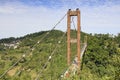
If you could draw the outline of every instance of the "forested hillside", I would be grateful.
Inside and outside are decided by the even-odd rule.
[[[81,32],[81,43],[83,43],[85,35],[86,37],[87,35],[87,49],[84,55],[82,60],[80,77],[77,75],[72,75],[68,78],[61,78],[61,74],[67,69],[66,51],[67,47],[66,38],[67,35],[63,32],[58,30],[52,30],[48,35],[49,31],[43,31],[31,34],[29,34],[23,37],[18,38],[10,37],[12,38],[1,39],[0,42],[0,76],[1,76],[0,80],[34,80],[37,78],[36,77],[40,80],[89,80],[120,80],[120,35],[119,33],[116,37],[110,34],[94,34],[94,35]],[[75,56],[76,54],[76,44],[71,44],[72,48],[72,61]],[[76,32],[74,30],[70,31],[73,33],[71,35],[74,39],[76,36],[75,37]],[[4,76],[2,76],[5,72],[7,70],[8,70]],[[14,66],[13,69],[9,67]],[[42,37],[45,36],[45,38]]]

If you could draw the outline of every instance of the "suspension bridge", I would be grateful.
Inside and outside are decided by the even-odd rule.
[[[33,51],[34,53],[35,46],[39,44],[46,38],[48,38],[46,37],[50,35],[49,34],[62,22],[60,21],[64,21],[63,20],[67,15],[67,28],[66,32],[62,35],[58,42],[55,46],[56,46],[53,50],[49,55],[48,58],[44,64],[41,69],[39,69],[38,73],[35,79],[35,80],[39,80],[40,76],[44,71],[45,68],[46,70],[46,66],[50,63],[51,59],[53,59],[53,55],[55,55],[56,51],[59,49],[60,43],[64,38],[67,33],[67,57],[66,55],[67,60],[66,64],[69,66],[62,72],[64,73],[61,73],[59,78],[58,80],[62,78],[66,78],[70,76],[70,74],[76,75],[77,72],[80,72],[80,69],[82,58],[84,54],[87,47],[87,40],[84,41],[84,43],[81,43],[80,38],[80,13],[79,9],[77,9],[74,11],[73,11],[69,9],[67,13],[55,24],[51,30],[47,32],[43,37],[42,35],[42,38],[37,41],[36,44],[33,45],[28,52],[27,50],[26,53],[22,55],[21,56],[15,63],[6,70],[4,72],[1,76],[0,74],[0,79],[2,79],[10,70],[14,68],[16,64],[17,64],[24,58],[30,55],[29,51],[34,55]],[[77,47],[76,52],[77,50],[77,55],[75,55],[73,60],[71,63],[71,46],[72,42],[76,43]],[[77,38],[72,41],[70,34],[71,29],[71,25],[72,23],[74,27],[77,34]],[[77,16],[77,29],[75,28],[75,24],[73,16]],[[83,44],[83,46],[79,46],[82,44]],[[71,19],[72,16],[72,21]]]

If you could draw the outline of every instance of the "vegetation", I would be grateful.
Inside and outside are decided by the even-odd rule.
[[[67,66],[66,61],[67,63],[66,56],[66,34],[65,37],[64,37],[61,42],[60,40],[64,33],[64,32],[58,30],[55,30],[51,31],[40,43],[40,41],[44,35],[45,36],[48,31],[44,31],[31,34],[24,36],[25,37],[16,38],[10,37],[12,38],[2,39],[0,41],[0,75],[2,75],[8,68],[14,64],[15,64],[15,66],[7,72],[7,74],[3,76],[0,80],[35,80],[39,73],[39,80],[60,80],[58,79],[67,80],[120,80],[120,34],[116,35],[118,36],[113,36],[109,34],[94,34],[94,35],[81,32],[81,42],[83,42],[85,36],[89,37],[88,38],[88,46],[86,52],[83,57],[82,61],[80,77],[79,75],[73,75],[68,78],[60,78],[61,74],[67,69]],[[76,44],[71,44],[72,46],[72,61],[76,53]],[[57,49],[49,61],[46,66],[44,66],[46,63],[48,59],[53,51],[57,46],[58,45],[59,45]],[[71,36],[74,38],[76,38],[75,34],[77,33],[73,30],[70,32],[72,32]],[[13,46],[9,46],[11,45],[10,44],[16,44]],[[17,64],[14,63],[20,60]],[[15,49],[14,46],[18,46]],[[9,44],[9,45],[6,46],[6,44]]]

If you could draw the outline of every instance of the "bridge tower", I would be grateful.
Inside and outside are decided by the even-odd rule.
[[[71,26],[71,16],[77,16],[77,60],[78,70],[80,70],[80,33],[81,29],[80,24],[80,10],[78,8],[74,11],[73,12],[70,8],[68,11],[67,14],[67,63],[69,67],[71,62],[70,56],[71,58],[71,38],[70,34]]]

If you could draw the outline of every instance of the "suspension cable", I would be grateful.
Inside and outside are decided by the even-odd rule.
[[[59,46],[60,46],[59,43],[57,43],[55,48],[51,54],[48,58],[46,62],[43,66],[41,70],[39,72],[36,78],[34,79],[37,80],[38,80],[40,76],[40,75],[43,71],[51,59],[52,57],[55,53]],[[64,37],[66,33],[66,31],[60,39],[61,42]]]
[[[73,26],[75,30],[76,31],[77,31],[74,20],[74,17],[72,17],[72,20]]]
[[[18,64],[18,62],[24,57],[22,57],[10,67],[3,73],[0,77],[1,78],[10,70],[17,64]]]
[[[51,31],[55,29],[58,24],[64,19],[67,14],[65,14],[53,27],[50,31],[49,31],[41,38],[40,42],[49,34],[50,34]]]
[[[49,31],[39,40],[38,40],[40,44],[44,38],[46,38],[47,35],[50,34],[51,31],[55,29],[58,24],[64,19],[67,14],[65,14],[53,27],[50,31]],[[19,61],[17,61],[11,66],[1,75],[0,76],[1,79],[5,74],[6,76],[6,73],[10,70],[17,64],[22,60],[20,59],[24,59],[22,58],[24,57],[28,54],[29,54],[27,50],[27,53],[23,54],[24,55],[19,59],[17,60]],[[32,46],[30,50],[31,50],[31,54],[34,50],[34,48],[38,43],[38,42]]]

